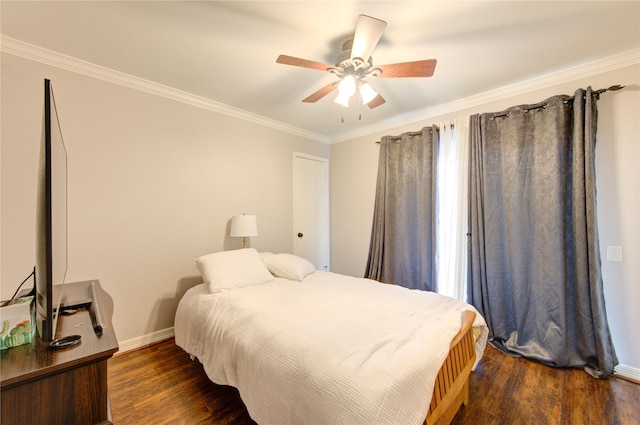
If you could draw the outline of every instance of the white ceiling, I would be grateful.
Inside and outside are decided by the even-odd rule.
[[[18,2],[3,0],[1,4],[1,31],[3,36],[18,40],[218,102],[334,140],[342,135],[430,108],[533,79],[539,76],[640,49],[640,2],[580,1],[545,2],[537,1],[227,1],[190,2],[184,1],[74,1]],[[385,20],[388,26],[372,56],[374,65],[437,58],[438,64],[432,78],[378,79],[373,83],[388,102],[374,110],[358,105],[346,109],[334,103],[332,94],[313,104],[301,103],[302,99],[335,79],[330,73],[278,64],[274,61],[280,53],[333,65],[343,41],[353,34],[357,17],[361,13]]]

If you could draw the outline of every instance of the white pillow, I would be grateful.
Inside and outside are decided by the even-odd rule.
[[[268,257],[274,255],[274,253],[272,252],[262,251],[264,252],[259,252],[260,257],[264,260],[265,257]]]
[[[291,254],[283,253],[262,257],[262,259],[271,273],[278,277],[300,281],[306,276],[314,272],[315,268],[311,262],[303,258]]]
[[[264,283],[273,280],[273,277],[263,263],[259,254],[254,248],[247,248],[237,250],[217,252],[200,257],[195,260],[196,267],[209,287],[210,292],[217,292],[221,290],[226,289]]]

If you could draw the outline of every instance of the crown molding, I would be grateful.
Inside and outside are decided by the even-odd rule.
[[[313,132],[199,96],[167,86],[117,71],[5,36],[0,36],[0,51],[6,53],[137,90],[173,100],[196,107],[208,110],[323,143],[336,143],[384,131],[388,129],[407,125],[450,113],[479,106],[513,96],[588,77],[640,63],[640,49],[635,49],[616,55],[565,69],[444,104],[428,107],[379,122],[375,124],[331,137]]]
[[[600,74],[640,63],[640,49],[635,49],[623,53],[584,64],[571,67],[496,89],[444,104],[428,107],[349,132],[343,133],[331,139],[331,143],[337,143],[399,127],[447,114],[483,105],[494,101],[498,101],[512,96],[519,95],[584,78],[590,77]]]
[[[313,132],[256,114],[219,102],[154,82],[117,71],[50,50],[2,35],[0,41],[0,51],[30,60],[42,63],[76,73],[144,92],[233,117],[315,141],[326,143],[330,143],[330,138],[324,135]]]

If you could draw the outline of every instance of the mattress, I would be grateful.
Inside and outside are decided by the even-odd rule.
[[[483,319],[471,305],[440,295],[327,272],[315,271],[300,282],[279,278],[266,283],[211,293],[205,284],[190,289],[181,300],[176,314],[175,327],[176,344],[201,362],[209,378],[216,384],[236,386],[252,418],[261,425],[312,424],[422,424],[427,414],[436,375],[448,353],[452,338],[460,330],[462,310],[471,310],[476,312],[475,327],[479,336],[476,341],[477,363],[482,356],[488,332]]]

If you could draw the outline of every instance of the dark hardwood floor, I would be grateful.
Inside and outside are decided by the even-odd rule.
[[[482,361],[470,380],[471,403],[460,410],[453,421],[453,425],[492,425],[497,424],[520,425],[585,425],[590,424],[635,425],[640,423],[640,385],[616,378],[597,380],[578,370],[556,369],[523,359],[509,357],[488,346]],[[255,424],[249,416],[235,388],[216,385],[210,382],[197,361],[191,361],[188,355],[175,345],[172,339],[149,347],[114,357],[109,364],[109,388],[113,417],[115,425],[142,424],[187,424],[240,425]]]

